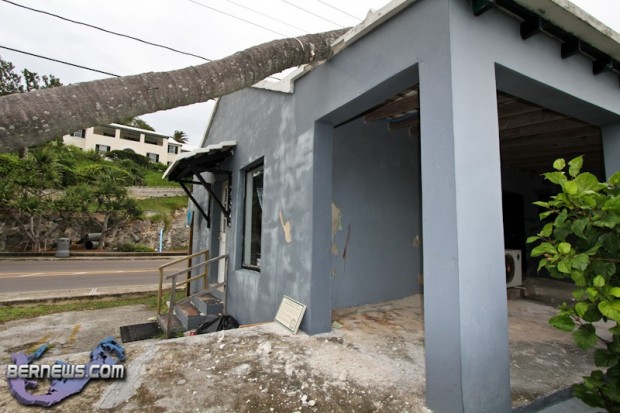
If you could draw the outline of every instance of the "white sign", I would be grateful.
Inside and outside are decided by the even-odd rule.
[[[296,334],[299,328],[302,319],[306,309],[306,305],[298,302],[284,295],[282,301],[275,317],[275,321]]]

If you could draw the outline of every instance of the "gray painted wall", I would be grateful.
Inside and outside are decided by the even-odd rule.
[[[341,308],[405,297],[419,291],[418,275],[421,271],[421,207],[418,138],[410,136],[407,129],[389,131],[385,122],[365,124],[362,118],[334,130],[333,139],[333,168],[332,191],[334,218],[332,229],[332,308]]]
[[[235,139],[240,145],[228,166],[233,172],[233,222],[242,222],[243,168],[264,156],[265,165],[263,241],[264,269],[259,273],[240,269],[241,225],[233,224],[227,248],[233,257],[230,274],[230,311],[242,322],[271,320],[283,293],[309,305],[301,328],[312,334],[329,329],[332,291],[331,202],[346,194],[338,188],[341,168],[359,169],[352,154],[339,155],[336,138],[353,139],[352,131],[331,128],[411,86],[420,83],[422,112],[421,162],[424,247],[427,404],[436,412],[497,412],[510,410],[506,307],[501,224],[501,182],[495,93],[498,89],[601,126],[620,124],[620,102],[615,74],[591,75],[591,61],[579,55],[562,61],[557,41],[541,35],[521,41],[518,21],[495,10],[474,18],[467,0],[421,0],[297,82],[294,96],[250,89],[223,98],[210,130],[208,143]],[[344,286],[334,283],[334,303],[345,302]],[[292,242],[286,243],[278,212],[291,227]],[[402,219],[418,219],[414,210],[400,212]],[[363,134],[370,133],[369,127],[350,125]],[[206,244],[216,245],[215,237],[204,234]],[[405,263],[416,254],[398,254]],[[349,196],[362,198],[364,187]]]

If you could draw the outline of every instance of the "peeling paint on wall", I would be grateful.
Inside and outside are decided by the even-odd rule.
[[[285,221],[283,217],[282,211],[280,208],[279,213],[279,218],[284,234],[285,241],[286,243],[290,243],[292,242],[291,229],[291,225],[290,221]]]
[[[332,214],[332,229],[331,234],[332,238],[331,247],[331,251],[332,255],[337,256],[339,255],[339,251],[338,247],[335,243],[335,236],[338,231],[342,230],[341,221],[341,210],[336,204],[332,202],[331,206]]]
[[[419,248],[421,245],[421,240],[419,236],[420,235],[416,235],[415,240],[414,238],[413,245],[414,247]]]

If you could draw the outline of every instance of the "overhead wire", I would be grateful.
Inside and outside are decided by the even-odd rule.
[[[108,72],[72,63],[44,56],[29,52],[0,45],[0,48],[27,55],[47,60],[67,65],[87,70],[116,77],[122,77],[119,75]]]
[[[318,2],[323,4],[337,11],[353,18],[359,21],[362,21],[363,19],[357,17],[352,14],[349,13],[344,10],[334,6],[330,4],[325,1],[321,0],[317,0]]]
[[[0,0],[6,3],[34,12],[57,18],[64,21],[84,26],[110,34],[126,38],[143,43],[148,45],[166,49],[170,51],[198,58],[211,63],[214,60],[188,52],[183,51],[164,45],[152,42],[133,36],[117,32],[87,23],[70,19],[60,15],[22,5],[9,0]],[[111,73],[90,68],[80,65],[71,63],[48,57],[14,49],[3,47],[5,49],[56,62],[100,73],[118,77],[120,76]],[[273,75],[268,77],[279,81],[281,79]],[[287,36],[280,33],[274,32],[279,35],[286,37]],[[249,23],[256,25],[250,21]]]
[[[337,23],[317,14],[301,7],[289,1],[285,0],[281,0],[281,1],[306,13],[314,16],[328,22],[342,28],[346,27]]]
[[[272,20],[279,23],[301,31],[305,33],[308,33],[309,31],[298,27],[282,20],[276,18],[267,14],[251,8],[244,5],[236,2],[232,0],[226,0],[229,2],[243,8],[255,13]]]
[[[275,34],[285,37],[290,37],[287,35],[268,28],[259,24],[253,22],[242,18],[233,14],[220,10],[211,6],[206,5],[195,0],[187,0],[190,2],[195,4],[217,12],[252,25],[258,27]]]
[[[22,5],[9,0],[0,0],[6,3],[34,12],[43,14],[69,22],[87,27],[118,36],[123,37],[149,45],[169,50],[178,53],[198,58],[206,61],[211,62],[212,60],[199,55],[183,51],[164,45],[152,42],[129,35],[109,30],[87,23],[70,19],[56,14]]]

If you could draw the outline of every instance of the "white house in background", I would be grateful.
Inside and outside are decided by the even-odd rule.
[[[63,136],[63,143],[79,147],[83,150],[94,150],[101,153],[105,153],[114,150],[121,150],[130,151],[147,157],[153,162],[158,162],[171,165],[181,152],[186,152],[185,146],[167,135],[143,129],[117,124],[110,124],[103,126],[96,126],[76,131],[71,134]]]

